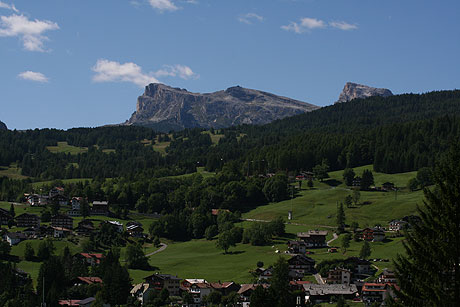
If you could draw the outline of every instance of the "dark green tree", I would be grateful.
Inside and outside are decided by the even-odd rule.
[[[418,170],[416,178],[422,188],[433,184],[433,173],[431,168],[427,167],[423,167]]]
[[[279,257],[273,266],[273,273],[272,277],[270,281],[270,291],[272,294],[272,298],[275,299],[273,306],[277,306],[282,307],[291,305],[292,299],[290,292],[289,285],[289,265],[284,257]]]
[[[273,303],[270,293],[261,285],[260,285],[255,288],[250,297],[250,305],[254,307],[261,307],[274,306]]]
[[[7,257],[9,254],[11,250],[11,247],[9,243],[5,241],[1,240],[3,241],[0,241],[0,257]]]
[[[15,217],[16,214],[15,213],[14,204],[11,204],[10,207],[10,211],[9,212],[12,217]]]
[[[226,254],[228,250],[231,246],[236,246],[236,241],[235,243],[234,237],[231,230],[227,230],[221,233],[220,232],[218,239],[216,243],[216,246],[221,249],[224,250],[224,254]]]
[[[359,203],[361,195],[359,190],[357,189],[353,191],[353,197],[352,195],[354,204],[356,207]]]
[[[207,227],[205,231],[205,236],[206,240],[210,240],[218,234],[218,229],[217,225],[211,225]]]
[[[352,207],[353,201],[353,197],[351,195],[347,195],[345,198],[344,203],[345,201],[345,204],[347,207],[348,208]]]
[[[363,245],[360,251],[359,257],[363,259],[366,259],[370,257],[371,253],[371,249],[370,245],[368,241],[364,241]]]
[[[373,176],[372,171],[365,169],[362,174],[361,183],[361,187],[360,185],[361,190],[367,190],[374,184],[374,180]]]
[[[83,199],[80,205],[80,212],[81,214],[84,218],[90,216],[90,208],[88,202],[87,203],[86,199]]]
[[[48,306],[58,306],[58,300],[62,295],[65,289],[67,281],[65,275],[64,268],[59,257],[55,256],[50,256],[40,267],[39,274],[37,280],[37,293],[42,301],[43,297],[44,292],[44,299]]]
[[[456,145],[451,148],[449,152],[436,167],[431,178],[436,185],[434,189],[424,189],[426,201],[417,209],[422,222],[413,224],[411,231],[406,232],[406,241],[404,245],[407,255],[399,255],[395,261],[395,272],[399,282],[400,290],[396,292],[398,297],[397,304],[401,306],[457,306],[460,301],[460,207],[459,199],[460,191],[460,146]]]
[[[356,174],[352,168],[346,168],[343,173],[343,178],[347,186],[352,186],[352,184]]]
[[[316,179],[320,180],[322,182],[324,179],[329,178],[328,169],[329,171],[329,166],[327,162],[327,160],[323,159],[322,163],[315,166],[312,170]]]
[[[417,179],[418,178],[413,178],[409,180],[407,186],[408,187],[410,191],[414,191],[418,189],[419,183]]]
[[[32,261],[34,259],[35,253],[35,252],[33,248],[31,243],[29,242],[28,241],[25,245],[24,254],[24,259],[27,261]]]
[[[351,236],[352,235],[348,233],[344,235],[341,242],[341,246],[343,251],[343,254],[345,254],[347,250],[350,246]]]
[[[126,249],[126,258],[127,264],[130,269],[139,269],[144,270],[149,269],[150,266],[143,250],[141,244],[129,244]]]

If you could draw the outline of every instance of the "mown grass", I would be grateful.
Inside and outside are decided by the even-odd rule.
[[[13,163],[9,165],[11,166],[0,166],[0,177],[7,177],[11,179],[26,179],[30,177],[26,176],[25,176],[21,174],[21,168],[18,167],[16,163]]]
[[[315,181],[313,189],[306,188],[306,182],[302,182],[302,189],[294,199],[258,207],[251,211],[243,214],[243,218],[269,220],[280,216],[287,219],[288,210],[293,210],[293,223],[300,223],[313,226],[317,225],[336,226],[336,219],[337,205],[345,200],[345,196],[353,194],[353,190],[345,186],[342,177],[343,171],[329,173],[331,178],[322,182]],[[358,222],[361,227],[373,226],[376,224],[387,225],[390,220],[412,214],[416,214],[416,205],[422,203],[423,195],[422,191],[411,192],[404,188],[397,192],[375,192],[361,191],[360,204],[357,208],[344,208],[348,225],[352,222]],[[387,181],[393,182],[398,186],[404,186],[407,181],[415,176],[415,172],[388,175],[374,172],[374,179],[377,187]],[[357,174],[361,174],[363,169],[370,169],[371,165],[354,169]],[[327,185],[334,181],[337,186]]]
[[[69,153],[73,155],[79,154],[80,153],[84,153],[88,151],[88,147],[78,147],[70,145],[66,142],[57,142],[57,146],[47,146],[47,148],[50,152],[55,153]]]
[[[64,184],[68,184],[72,183],[74,184],[80,182],[84,183],[86,182],[91,183],[92,179],[93,178],[74,178],[70,179],[60,179]],[[39,188],[43,186],[52,184],[54,182],[51,180],[49,181],[42,181],[34,182],[33,181],[32,186],[34,189]]]

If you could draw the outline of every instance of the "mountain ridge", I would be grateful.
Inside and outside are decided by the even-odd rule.
[[[366,98],[376,96],[386,97],[393,96],[393,93],[389,89],[383,88],[377,88],[373,87],[352,82],[347,82],[339,96],[338,101],[334,102],[337,103],[348,102],[348,101],[359,98]]]
[[[175,88],[159,83],[153,83],[146,86],[144,94],[138,97],[136,108],[130,119],[126,121],[124,125],[138,125],[150,127],[165,131],[196,127],[205,128],[222,128],[244,124],[252,124],[259,125],[268,123],[275,120],[319,109],[320,107],[304,102],[262,91],[235,86],[220,91],[209,93],[195,93],[179,88]]]
[[[5,123],[1,121],[0,122],[0,130],[8,130],[8,129]]]

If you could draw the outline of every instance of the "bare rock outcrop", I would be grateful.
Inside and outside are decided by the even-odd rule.
[[[375,96],[379,96],[386,97],[394,95],[389,89],[381,88],[376,88],[351,82],[347,82],[336,103],[346,102],[358,98],[365,98]]]

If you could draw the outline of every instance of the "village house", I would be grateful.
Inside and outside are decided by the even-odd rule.
[[[389,283],[396,284],[397,282],[397,280],[394,271],[385,268],[382,272],[378,277],[377,281],[380,283]]]
[[[240,295],[240,302],[242,307],[249,307],[250,305],[250,299],[251,295],[256,288],[260,286],[261,287],[267,288],[270,286],[267,284],[241,284],[241,286],[237,293]]]
[[[68,199],[64,195],[58,194],[59,195],[50,196],[49,198],[49,202],[53,204],[56,204],[62,206],[68,205]]]
[[[222,294],[222,296],[225,296],[231,293],[232,292],[236,292],[240,289],[240,285],[237,284],[232,281],[228,282],[223,282],[221,283],[220,281],[216,283],[210,283],[211,287]]]
[[[39,227],[40,225],[40,219],[37,215],[33,214],[23,213],[15,218],[17,226],[18,227]]]
[[[114,221],[106,221],[104,222],[110,225],[115,228],[117,232],[122,233],[123,231],[123,224],[120,222],[116,221],[112,220]]]
[[[297,237],[301,240],[305,242],[307,248],[318,248],[327,247],[326,239],[327,231],[311,230],[307,232],[301,232],[297,233]]]
[[[307,246],[305,242],[304,241],[296,240],[298,241],[289,240],[287,244],[288,246],[288,250],[290,253],[297,254],[305,254],[307,249]]]
[[[64,188],[62,187],[56,187],[52,188],[49,192],[49,194],[48,192],[50,198],[55,196],[58,195],[64,195]]]
[[[61,214],[57,214],[51,218],[51,226],[54,227],[59,227],[69,229],[73,229],[73,219],[70,217],[66,215]]]
[[[354,270],[353,269],[353,274],[357,275],[361,275],[365,278],[372,274],[371,263],[365,259],[361,259],[357,257],[350,257],[344,260],[345,264],[353,266]]]
[[[144,278],[145,282],[146,283],[150,284],[156,291],[160,291],[163,289],[167,289],[171,295],[176,296],[174,295],[179,295],[180,289],[180,281],[181,279],[175,276],[167,274],[162,274],[156,273],[151,275]]]
[[[140,238],[144,237],[144,230],[141,226],[135,225],[129,225],[131,226],[127,226],[126,229],[127,232],[130,236]]]
[[[53,237],[56,238],[64,238],[68,236],[72,231],[69,229],[61,227],[52,227],[53,229]]]
[[[104,257],[104,255],[100,253],[79,253],[75,255],[74,254],[74,258],[80,259],[85,265],[95,266],[100,264],[102,260]]]
[[[362,290],[362,299],[364,303],[369,305],[375,302],[382,302],[386,300],[389,296],[394,297],[393,285],[389,283],[364,283]]]
[[[356,285],[352,284],[348,285],[344,284],[303,284],[304,291],[305,295],[305,303],[309,302],[313,304],[318,304],[324,302],[329,302],[333,296],[342,296],[346,299],[352,299],[358,296],[358,291]]]
[[[341,268],[336,268],[327,272],[328,278],[327,276],[326,282],[329,284],[350,284],[351,280],[352,272],[349,270]]]
[[[304,255],[299,254],[292,257],[288,260],[289,270],[292,271],[299,273],[299,274],[304,275],[309,273],[313,273],[314,271],[315,260],[311,258]]]
[[[31,206],[45,206],[48,204],[49,196],[45,195],[33,194],[25,194],[26,199],[27,203]]]
[[[272,277],[273,271],[273,267],[271,266],[266,269],[262,268],[258,268],[254,271],[257,276],[258,276],[258,280],[260,281],[264,280],[267,281]]]
[[[6,241],[12,246],[17,244],[21,242],[22,241],[27,239],[27,237],[25,234],[17,232],[13,233],[7,233],[5,236]]]
[[[385,239],[385,235],[384,230],[380,227],[375,227],[373,228],[366,228],[362,230],[361,237],[362,240],[370,241],[375,242],[380,242],[384,240]]]
[[[8,225],[8,222],[13,219],[13,218],[7,210],[0,208],[0,225]]]
[[[79,222],[77,227],[75,230],[79,236],[90,236],[91,234],[95,229],[93,222],[85,219]]]
[[[150,284],[146,283],[141,283],[134,285],[130,292],[130,294],[134,297],[139,301],[140,301],[141,305],[144,305],[145,302],[149,301],[154,291],[153,287]]]
[[[59,300],[58,303],[61,306],[81,307],[90,307],[96,299],[94,297],[90,297],[82,300],[76,299]]]
[[[409,223],[405,221],[399,220],[392,220],[389,224],[389,230],[392,231],[400,231],[408,227],[409,225]]]
[[[109,213],[109,208],[108,201],[93,201],[91,212],[92,215],[100,215],[107,216]]]
[[[198,307],[201,306],[203,301],[204,297],[209,295],[213,290],[213,289],[210,284],[206,282],[207,283],[194,283],[186,290],[192,295],[194,302],[194,306]]]
[[[303,288],[303,284],[308,284],[312,282],[308,281],[296,280],[291,280],[289,283],[290,288],[292,291],[301,290],[302,292]]]

